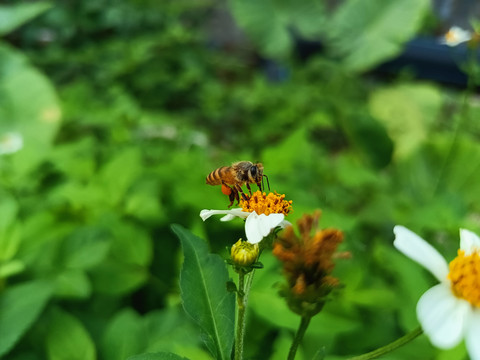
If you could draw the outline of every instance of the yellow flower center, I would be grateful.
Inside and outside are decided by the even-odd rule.
[[[471,254],[466,256],[464,250],[458,250],[458,255],[455,259],[451,261],[449,266],[450,270],[448,277],[451,281],[452,290],[457,297],[462,298],[466,300],[476,307],[480,307],[480,254],[477,250]]]
[[[269,193],[268,196],[265,192],[257,191],[246,200],[242,199],[240,202],[240,207],[241,205],[243,211],[248,212],[252,212],[254,211],[258,214],[263,214],[267,215],[274,213],[282,213],[286,216],[291,211],[292,205],[292,200],[287,201],[284,194],[273,193]]]

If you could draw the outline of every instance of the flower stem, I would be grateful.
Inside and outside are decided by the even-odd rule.
[[[367,353],[347,359],[350,360],[365,360],[374,359],[386,354],[410,342],[423,333],[422,329],[419,327],[409,333],[387,345]]]
[[[296,352],[300,343],[301,342],[306,331],[309,325],[311,318],[311,316],[305,315],[306,316],[302,316],[301,321],[293,342],[290,349],[287,360],[292,360],[295,358]]]
[[[243,348],[245,332],[246,318],[246,311],[249,293],[251,288],[253,277],[255,270],[254,270],[247,274],[247,277],[243,272],[239,272],[239,281],[237,295],[237,304],[238,308],[237,317],[237,324],[235,344],[235,360],[243,360]]]

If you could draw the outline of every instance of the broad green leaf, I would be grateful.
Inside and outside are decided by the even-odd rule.
[[[413,37],[420,26],[425,15],[431,3],[427,0],[373,0],[369,1],[357,0],[350,0],[341,4],[339,9],[326,29],[330,38],[329,45],[343,57],[344,64],[349,70],[358,71],[365,71],[382,62],[393,57],[401,52],[404,44]]]
[[[11,287],[0,294],[0,357],[6,354],[24,334],[35,321],[41,313],[51,296],[53,288],[51,283],[43,281],[35,281]]]
[[[230,2],[233,13],[237,22],[249,36],[251,40],[259,46],[262,53],[270,57],[284,57],[289,54],[292,49],[294,41],[293,33],[299,34],[305,38],[312,38],[319,35],[324,24],[325,16],[323,5],[317,1],[305,1],[285,0],[281,1],[269,0],[258,1],[252,0],[231,0]]]
[[[119,295],[131,292],[138,288],[145,283],[149,275],[147,269],[137,265],[127,264],[116,261],[108,260],[95,267],[91,271],[92,284],[96,292],[113,295]]]
[[[106,329],[103,339],[103,358],[111,360],[123,360],[130,356],[140,353],[141,351],[145,349],[146,341],[146,332],[144,327],[142,318],[131,309],[125,309],[111,319]]]
[[[0,262],[12,259],[16,255],[21,243],[21,227],[20,223],[16,221],[18,210],[18,204],[14,197],[7,193],[1,192],[0,195],[1,200],[0,203]]]
[[[20,26],[44,12],[50,8],[52,4],[45,2],[38,1],[40,2],[28,3],[21,3],[13,5],[0,5],[0,37],[14,30]]]
[[[370,98],[369,103],[370,112],[379,122],[383,124],[394,143],[394,156],[397,158],[404,158],[413,153],[427,138],[431,127],[442,104],[442,97],[438,88],[425,84],[403,84],[384,88],[380,88],[374,92]]]
[[[212,357],[205,348],[198,334],[198,326],[192,322],[190,318],[181,306],[173,306],[165,308],[160,311],[154,311],[144,316],[144,326],[147,332],[148,346],[142,350],[148,353],[159,352],[171,352],[191,359],[200,360],[210,360]]]
[[[223,260],[218,255],[210,254],[205,242],[179,225],[172,225],[172,229],[180,239],[184,253],[184,261],[180,277],[180,285],[182,298],[185,311],[195,320],[205,333],[205,339],[207,347],[216,359],[230,359],[234,339],[235,299],[234,294],[227,291],[226,284],[228,280],[228,273]]]
[[[134,148],[131,148],[118,153],[114,158],[101,169],[99,176],[99,180],[102,185],[109,203],[112,205],[116,205],[121,200],[140,172],[141,168],[141,155],[138,149]]]
[[[88,227],[78,229],[64,241],[62,249],[64,262],[67,268],[78,269],[88,269],[98,264],[103,261],[107,254],[111,244],[111,235],[97,228]]]
[[[188,359],[172,353],[162,352],[158,352],[156,353],[150,353],[137,355],[127,358],[127,360],[188,360]]]
[[[18,260],[12,260],[6,262],[0,263],[0,278],[6,278],[24,271],[25,269],[25,265],[22,261]]]
[[[48,358],[50,360],[62,360],[66,359],[73,360],[96,360],[96,351],[94,342],[81,322],[74,316],[60,309],[55,309],[51,314],[50,321],[47,326],[47,338],[46,343]]]
[[[138,226],[135,226],[125,222],[121,223],[119,221],[112,230],[114,238],[112,239],[111,252],[112,256],[125,263],[142,266],[148,266],[152,260],[153,248],[151,237],[144,229]]]
[[[291,36],[285,24],[282,20],[275,5],[274,1],[270,0],[259,1],[251,0],[232,0],[231,2],[233,13],[237,22],[249,36],[252,41],[257,43],[263,53],[269,56],[280,57],[287,55],[290,51],[293,45]]]
[[[58,275],[56,279],[56,286],[55,293],[58,297],[73,298],[87,298],[91,295],[92,287],[90,281],[88,277],[83,270],[75,269],[68,269]]]
[[[53,139],[60,125],[61,113],[58,97],[52,84],[43,74],[30,65],[26,57],[22,54],[5,44],[0,44],[0,119],[0,134],[11,132],[17,132],[23,139],[23,147],[17,152],[10,156],[13,168],[20,175],[24,174],[30,170],[47,155],[50,150]]]

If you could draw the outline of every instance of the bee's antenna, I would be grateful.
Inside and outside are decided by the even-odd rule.
[[[264,184],[263,180],[264,176],[267,180],[268,191],[270,191],[270,189],[269,180],[267,175],[262,175],[262,188],[264,188]]]

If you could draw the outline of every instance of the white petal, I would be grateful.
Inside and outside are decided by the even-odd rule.
[[[428,290],[420,299],[417,305],[417,316],[422,328],[434,346],[443,349],[448,349],[457,345],[462,339],[465,333],[467,319],[471,313],[471,305],[466,301],[455,297],[452,292],[448,283],[441,283]]]
[[[254,244],[258,243],[266,236],[277,226],[282,222],[284,218],[284,214],[271,214],[267,216],[263,214],[258,215],[254,210],[248,217],[246,221],[245,228],[246,235],[248,242]]]
[[[474,233],[468,230],[464,229],[460,229],[460,248],[465,251],[466,255],[470,255],[473,251],[480,250],[480,238]]]
[[[247,212],[243,212],[241,208],[234,208],[236,209],[226,210],[207,210],[205,209],[200,211],[200,216],[202,219],[204,221],[213,215],[227,215],[227,216],[222,218],[222,220],[222,221],[227,221],[232,219],[235,217],[246,218],[251,213]],[[223,220],[225,217],[229,216],[228,220]]]
[[[449,270],[447,262],[437,250],[416,234],[410,230],[402,226],[396,225],[393,230],[395,235],[394,246],[400,251],[410,258],[424,267],[428,270],[440,281],[446,281]]]
[[[469,324],[466,330],[465,341],[468,353],[469,353],[470,359],[475,360],[480,360],[480,308],[475,308],[472,313],[469,319]]]

